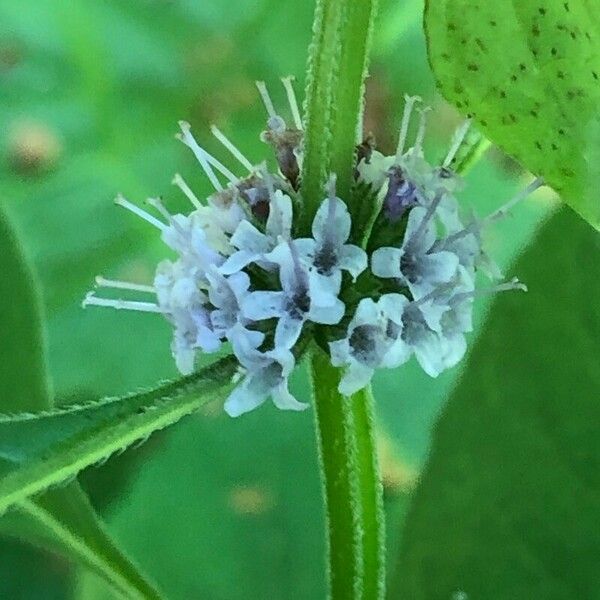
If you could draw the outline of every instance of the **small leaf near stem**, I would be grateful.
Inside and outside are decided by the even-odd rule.
[[[339,370],[331,365],[320,349],[315,348],[311,356],[311,372],[319,453],[325,498],[328,544],[328,569],[331,600],[377,600],[384,597],[384,519],[382,505],[382,488],[376,460],[373,435],[372,398],[370,391],[364,390],[351,397],[344,397],[337,390],[340,377]]]

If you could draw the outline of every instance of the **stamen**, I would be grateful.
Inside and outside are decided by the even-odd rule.
[[[143,292],[152,293],[156,292],[155,288],[151,285],[139,284],[118,280],[113,280],[107,279],[102,276],[97,276],[95,279],[96,286],[100,287],[116,289],[120,289]]]
[[[544,180],[538,177],[525,188],[509,201],[494,212],[487,216],[484,220],[484,222],[491,222],[505,217],[515,205],[522,201],[539,188],[544,185]]]
[[[537,178],[523,190],[507,203],[486,217],[481,220],[475,219],[465,228],[445,238],[436,242],[434,246],[437,251],[443,250],[447,248],[456,241],[471,234],[477,235],[482,229],[482,228],[492,222],[500,219],[506,217],[511,209],[517,204],[539,188],[545,184],[542,178]]]
[[[463,292],[456,294],[450,299],[448,304],[452,307],[466,300],[474,298],[506,291],[518,290],[526,292],[528,291],[527,286],[521,282],[516,277],[511,280],[491,287],[481,289],[477,289],[470,292]]]
[[[449,167],[455,158],[457,153],[464,141],[471,125],[471,120],[467,119],[455,130],[450,148],[447,155],[442,164],[443,169]]]
[[[272,101],[267,89],[266,85],[264,81],[256,81],[256,86],[258,90],[270,119],[279,117],[276,112]]]
[[[439,285],[438,287],[424,296],[417,300],[413,300],[409,305],[416,307],[423,305],[431,300],[435,300],[439,297],[444,295],[446,292],[451,290],[455,285],[454,281],[450,281]]]
[[[252,164],[230,140],[213,124],[210,129],[212,133],[231,154],[250,172],[254,171],[254,166]]]
[[[148,198],[147,203],[158,211],[163,217],[167,219],[167,221],[171,222],[172,216],[165,207],[160,198]]]
[[[471,234],[475,234],[480,230],[482,226],[482,222],[478,220],[473,220],[468,226],[461,230],[452,234],[444,239],[436,241],[435,245],[436,251],[444,250],[453,243],[458,240]]]
[[[109,307],[119,310],[129,310],[141,312],[148,312],[165,314],[164,312],[156,303],[133,301],[127,301],[120,299],[109,299],[96,297],[94,292],[89,292],[84,299],[82,303],[82,307],[95,306]]]
[[[205,155],[209,163],[218,171],[224,176],[233,184],[237,184],[239,181],[239,177],[236,176],[216,158],[209,153],[205,149],[204,151]]]
[[[302,121],[297,100],[294,89],[292,83],[296,79],[292,76],[281,78],[281,79],[287,95],[295,126],[299,130],[303,130]]]
[[[419,109],[420,117],[419,124],[414,147],[415,151],[420,154],[422,153],[423,144],[425,136],[426,128],[426,116],[428,112],[432,110],[431,107],[426,107],[420,110]]]
[[[418,228],[408,241],[408,245],[412,244],[422,236],[425,232],[427,225],[434,215],[435,211],[442,199],[443,195],[439,193],[433,198]]]
[[[159,230],[164,231],[168,226],[162,222],[139,207],[130,202],[126,199],[120,194],[114,200],[115,204],[123,207],[140,217],[152,225],[158,228]]]
[[[182,133],[175,136],[191,149],[214,188],[218,191],[223,191],[223,187],[220,183],[209,163],[207,152],[200,147],[191,133],[191,128],[190,124],[184,121],[179,121],[179,125]]]
[[[177,186],[185,195],[195,208],[199,209],[202,208],[202,204],[194,193],[191,189],[183,179],[180,174],[175,174],[175,175],[172,181],[172,184]]]
[[[415,103],[422,100],[419,96],[411,96],[405,95],[405,104],[402,119],[396,154],[396,164],[399,163],[404,153],[404,149],[406,142],[410,120],[413,109]]]

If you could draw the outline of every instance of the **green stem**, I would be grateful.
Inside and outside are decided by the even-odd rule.
[[[367,74],[370,44],[373,30],[373,23],[376,12],[377,0],[354,0],[347,5],[343,34],[340,39],[341,45],[338,81],[336,88],[337,94],[334,105],[333,118],[331,158],[331,171],[337,175],[337,192],[339,196],[349,202],[354,173],[356,146],[362,135],[362,122],[364,95],[364,81]]]
[[[339,32],[347,0],[317,0],[313,25],[313,38],[309,50],[306,97],[304,109],[305,115],[305,144],[302,171],[302,182],[301,189],[304,205],[303,228],[309,230],[312,219],[323,196],[323,186],[329,165],[329,151],[332,127],[332,103],[334,95],[340,51]]]
[[[384,519],[382,505],[382,490],[377,465],[373,434],[372,399],[369,391],[360,392],[351,397],[344,397],[337,390],[340,374],[321,350],[315,349],[311,356],[311,365],[318,444],[326,507],[330,596],[334,600],[377,600],[384,597]]]
[[[302,195],[304,203],[303,228],[308,230],[316,211],[324,196],[324,183],[330,172],[338,175],[338,195],[348,200],[354,166],[354,151],[362,117],[363,82],[366,71],[376,0],[317,0],[312,43],[309,52],[305,114],[305,147],[302,172]]]
[[[374,400],[370,386],[352,396],[353,421],[357,447],[356,458],[358,470],[360,501],[363,514],[363,560],[364,567],[363,590],[362,599],[384,598],[385,572],[385,533],[384,528],[385,518],[383,508],[383,488],[378,463],[374,432]]]

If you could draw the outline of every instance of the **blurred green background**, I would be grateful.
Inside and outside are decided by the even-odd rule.
[[[266,119],[252,82],[264,78],[281,104],[284,98],[278,77],[294,73],[301,92],[314,3],[261,0],[0,0],[0,202],[13,220],[41,281],[48,330],[50,366],[58,402],[66,403],[126,392],[176,375],[169,351],[170,326],[155,316],[96,309],[82,311],[80,303],[96,275],[150,282],[155,264],[166,253],[154,230],[112,204],[117,191],[137,201],[160,194],[172,208],[184,205],[170,181],[180,171],[199,195],[210,190],[191,154],[173,138],[178,119],[190,120],[202,144],[226,161],[227,157],[207,132],[209,124],[217,123],[256,163],[269,153],[258,137]],[[268,405],[238,420],[230,420],[216,404],[103,465],[83,473],[82,482],[115,536],[174,599],[324,598],[323,519],[311,412],[286,415]],[[432,381],[412,362],[399,371],[383,374],[374,382],[389,534],[390,580],[394,580],[406,512],[430,448],[433,424],[461,373],[458,368]],[[427,141],[432,160],[439,157],[460,117],[438,97],[427,62],[419,0],[383,0],[377,26],[365,121],[383,149],[392,150],[404,93],[419,94],[434,106]],[[0,539],[0,599],[111,598],[102,585],[60,558],[7,537]],[[463,205],[484,215],[509,198],[528,179],[509,159],[492,150],[469,175]],[[543,191],[489,233],[488,248],[504,267],[520,253],[556,202]],[[487,598],[587,598],[595,595],[519,595],[480,596]],[[404,592],[406,598],[451,598],[444,586],[429,593]],[[306,375],[300,370],[294,383],[298,397],[307,397]],[[482,300],[477,307],[477,335],[488,305]],[[540,316],[531,305],[527,321]],[[18,302],[18,298],[0,298],[0,302]]]

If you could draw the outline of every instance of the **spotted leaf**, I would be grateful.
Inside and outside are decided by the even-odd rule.
[[[489,138],[535,174],[541,176],[560,193],[564,201],[595,227],[600,229],[600,200],[595,190],[600,174],[600,14],[595,0],[517,0],[495,3],[478,0],[437,0],[427,2],[425,17],[430,61],[442,94],[463,113],[471,115]]]

